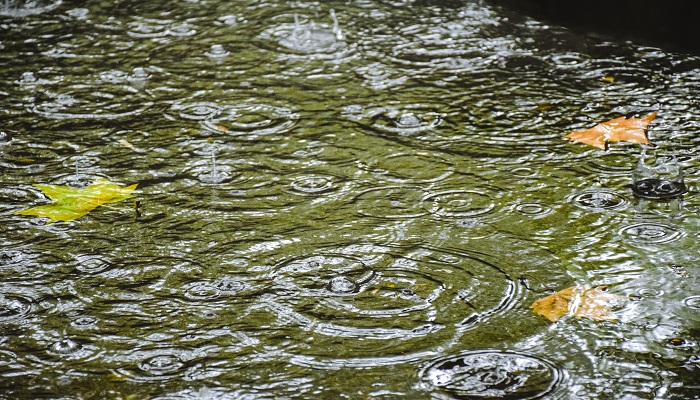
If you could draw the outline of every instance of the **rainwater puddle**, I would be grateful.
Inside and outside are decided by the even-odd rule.
[[[491,1],[321,2],[210,1],[120,2],[14,1],[0,3],[0,226],[0,398],[261,399],[283,398],[412,399],[521,399],[622,398],[695,399],[700,391],[700,337],[698,159],[700,56],[542,21]],[[535,301],[576,285],[603,286],[618,298],[603,321],[564,314],[554,323],[529,307]],[[646,133],[654,147],[614,141],[604,150],[561,138],[619,116],[641,116],[658,112]],[[62,195],[57,184],[87,191],[97,178],[137,189],[128,197]],[[92,209],[79,219],[49,223],[45,217],[16,214],[31,207]]]

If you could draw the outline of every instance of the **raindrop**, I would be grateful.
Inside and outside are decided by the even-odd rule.
[[[319,26],[311,19],[306,23],[302,23],[296,13],[294,16],[294,24],[291,26],[281,26],[275,36],[281,37],[278,43],[284,47],[302,53],[332,53],[345,45],[342,39],[342,33],[339,27],[339,23],[334,11],[331,10],[330,15],[333,21],[333,25],[331,29]]]
[[[183,37],[190,36],[196,34],[196,30],[192,26],[187,23],[182,23],[178,24],[174,24],[168,28],[167,33],[171,36],[179,37]]]
[[[352,280],[346,277],[342,276],[332,278],[326,287],[328,291],[339,294],[347,294],[356,292],[358,289],[358,285]]]
[[[427,384],[429,389],[435,388],[458,398],[472,399],[487,398],[514,399],[531,399],[540,398],[553,392],[563,379],[563,372],[547,360],[527,354],[495,351],[475,351],[456,356],[439,359],[426,367],[421,371],[420,376]]]
[[[70,339],[63,339],[49,345],[47,348],[47,351],[54,354],[62,355],[66,355],[74,353],[82,348],[82,345],[77,342]]]
[[[646,148],[642,153],[633,173],[633,181],[632,188],[635,195],[640,198],[661,200],[681,197],[687,190],[684,181],[683,172],[677,161],[675,156],[670,156],[656,155],[652,161],[652,165],[648,165],[645,160],[646,156]]]
[[[144,68],[140,67],[135,67],[127,79],[135,89],[143,89],[145,86],[148,80],[151,76]]]
[[[230,178],[230,176],[227,172],[222,170],[217,167],[216,158],[216,150],[214,146],[212,146],[211,153],[211,163],[210,170],[206,173],[200,174],[197,176],[199,180],[205,183],[215,184],[224,182]]]
[[[17,83],[21,85],[33,85],[37,83],[38,81],[36,77],[33,72],[23,72],[21,76]]]
[[[602,189],[598,190],[588,191],[574,195],[570,200],[575,205],[582,208],[592,210],[607,210],[620,209],[626,207],[629,201],[624,197],[612,191]]]
[[[384,107],[368,110],[361,119],[368,118],[371,127],[381,132],[401,135],[406,136],[424,132],[435,128],[441,124],[444,116],[441,114],[431,110],[431,107],[421,104],[415,105],[407,105],[400,108],[392,107]]]
[[[230,52],[226,51],[224,47],[223,46],[218,44],[215,44],[211,46],[209,51],[205,53],[205,55],[214,61],[219,62],[220,62],[230,54]]]
[[[660,200],[678,198],[687,192],[687,188],[683,181],[672,181],[653,178],[635,181],[632,186],[632,190],[637,197],[648,199]]]
[[[173,355],[165,354],[163,355],[158,355],[147,359],[138,364],[139,369],[153,375],[164,375],[178,370],[184,365],[179,358]]]
[[[620,230],[620,234],[635,242],[648,243],[665,243],[677,240],[684,236],[684,232],[678,227],[656,223],[638,223],[626,227]]]
[[[94,317],[88,316],[80,316],[76,318],[71,322],[71,325],[77,328],[83,328],[81,329],[87,328],[94,327],[98,321],[98,319]]]

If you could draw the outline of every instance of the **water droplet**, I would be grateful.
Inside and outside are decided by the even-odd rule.
[[[562,382],[564,374],[549,361],[535,356],[526,354],[494,351],[474,351],[455,356],[439,359],[426,367],[420,372],[420,376],[428,385],[428,389],[435,388],[458,398],[467,398],[472,399],[487,398],[530,399],[540,398],[550,393]]]
[[[49,345],[47,348],[47,351],[54,354],[62,355],[66,355],[74,353],[78,351],[82,348],[82,345],[79,343],[70,339],[63,339]]]
[[[98,321],[98,319],[94,317],[90,316],[77,316],[71,323],[71,325],[77,328],[82,329],[91,328],[95,327]]]
[[[392,107],[382,107],[368,110],[360,119],[360,121],[367,119],[371,128],[383,133],[397,134],[403,136],[408,136],[420,133],[436,128],[442,123],[444,116],[443,114],[433,111],[430,106],[420,104],[418,105],[407,105],[400,108]]]
[[[331,12],[331,16],[333,20],[334,24],[331,28],[316,23],[312,20],[294,14],[294,24],[283,24],[262,35],[270,38],[274,37],[278,38],[278,43],[282,46],[293,51],[306,54],[313,53],[333,53],[344,47],[345,43],[342,40],[342,36],[335,13]]]
[[[346,294],[356,292],[359,286],[352,280],[348,278],[343,276],[342,276],[332,278],[326,287],[328,291],[335,293],[342,294]]]
[[[220,62],[230,54],[223,46],[218,44],[215,44],[211,46],[209,51],[204,54],[209,57],[211,59],[217,62]]]
[[[652,178],[635,181],[632,186],[633,193],[638,197],[646,199],[651,199],[660,200],[676,198],[680,197],[687,192],[687,188],[683,181],[672,181]]]
[[[139,369],[153,375],[164,375],[178,370],[184,365],[180,359],[173,355],[165,354],[163,355],[158,355],[147,359],[139,363]]]

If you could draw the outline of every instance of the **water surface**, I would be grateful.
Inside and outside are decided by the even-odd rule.
[[[700,57],[601,35],[576,33],[478,0],[440,6],[398,1],[313,2],[217,1],[110,2],[53,1],[4,2],[0,8],[0,167],[0,280],[0,394],[1,398],[258,399],[273,398],[424,399],[497,398],[694,399],[700,391],[700,293],[698,289],[698,124]],[[674,158],[683,172],[687,191],[681,199],[639,199],[630,186],[642,147],[618,142],[605,151],[561,139],[566,133],[621,116],[641,116],[658,109],[648,135],[656,147],[647,149],[646,157]],[[45,224],[46,219],[13,214],[48,201],[32,183],[85,186],[98,177],[139,187],[135,199],[102,207],[75,221]],[[564,317],[554,324],[529,309],[533,301],[574,285],[605,286],[614,293],[631,297],[613,311],[616,322]]]

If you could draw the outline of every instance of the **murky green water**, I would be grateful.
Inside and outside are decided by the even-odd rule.
[[[700,57],[566,30],[478,1],[443,7],[402,1],[288,2],[194,0],[175,2],[38,2],[0,7],[0,151],[2,171],[0,178],[0,393],[2,398],[123,399],[412,398],[695,399],[700,391],[700,326],[698,180]],[[642,115],[660,110],[648,133],[655,145],[646,156],[676,156],[689,190],[684,199],[658,202],[635,198],[630,186],[641,146],[618,143],[607,152],[561,139],[564,134],[622,115]],[[126,185],[138,183],[138,214],[132,200],[102,207],[75,221],[45,224],[45,219],[13,214],[48,201],[32,183],[85,186],[98,176]],[[529,310],[531,302],[573,285],[606,286],[611,293],[632,297],[612,311],[617,322],[564,317],[555,324]]]

